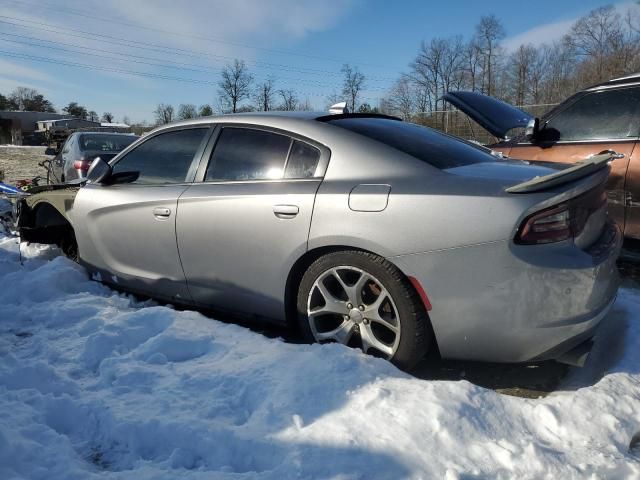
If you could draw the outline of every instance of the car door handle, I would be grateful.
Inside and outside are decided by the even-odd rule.
[[[299,207],[296,205],[273,205],[273,212],[276,217],[284,219],[290,219],[295,217],[299,212]]]
[[[158,208],[154,208],[153,213],[154,216],[159,219],[165,219],[169,217],[171,213],[171,209],[164,207],[156,207]]]

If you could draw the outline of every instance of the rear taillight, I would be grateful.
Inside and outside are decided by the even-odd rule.
[[[571,227],[571,217],[568,205],[559,205],[539,212],[525,219],[515,239],[516,243],[523,244],[539,244],[556,242],[568,239],[572,236]]]
[[[74,169],[83,171],[87,172],[91,164],[91,160],[76,160],[78,161],[74,161]]]
[[[514,239],[515,243],[527,245],[553,243],[577,237],[581,234],[591,214],[605,207],[606,199],[604,188],[597,188],[580,196],[574,198],[565,203],[542,210],[529,216],[522,222]]]

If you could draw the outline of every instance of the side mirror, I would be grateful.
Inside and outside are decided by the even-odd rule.
[[[110,164],[98,157],[92,162],[87,173],[87,181],[91,183],[101,183],[110,177],[112,173],[112,168]]]
[[[535,140],[536,136],[538,135],[539,129],[539,118],[535,117],[529,121],[525,129],[525,135],[526,139],[530,141]]]

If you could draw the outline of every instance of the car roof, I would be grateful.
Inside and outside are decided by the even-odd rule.
[[[640,72],[616,78],[591,86],[584,90],[588,91],[606,89],[621,86],[629,86],[636,85],[640,84]]]
[[[266,121],[291,120],[305,122],[315,121],[324,122],[335,119],[346,118],[378,118],[400,120],[400,118],[382,114],[368,113],[351,113],[333,114],[323,111],[268,111],[266,112],[246,112],[202,117],[174,122],[160,126],[155,129],[150,133],[172,128],[184,126],[191,126],[204,124],[229,122],[236,123],[260,124]]]

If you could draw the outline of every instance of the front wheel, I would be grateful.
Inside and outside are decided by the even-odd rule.
[[[365,353],[388,359],[402,369],[410,369],[426,354],[430,339],[427,314],[418,296],[410,284],[398,269],[384,258],[363,251],[341,251],[322,256],[311,265],[303,276],[298,293],[297,304],[299,327],[307,341],[323,343],[336,342],[360,349]]]

